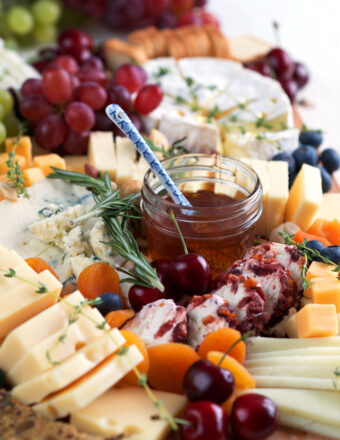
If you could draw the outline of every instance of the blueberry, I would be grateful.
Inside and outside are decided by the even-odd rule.
[[[335,149],[329,148],[323,151],[320,158],[322,163],[324,167],[330,174],[336,171],[340,168],[340,155]]]
[[[309,240],[306,245],[309,249],[316,250],[320,252],[324,250],[325,249],[325,245],[319,241],[317,240]]]
[[[303,145],[299,147],[293,152],[293,156],[296,162],[298,169],[305,163],[314,166],[318,163],[318,159],[319,160],[317,151],[311,146],[307,145]]]
[[[95,306],[101,313],[105,317],[109,312],[122,309],[123,306],[121,297],[117,294],[115,293],[107,292],[99,296],[99,297],[102,301],[101,303]]]
[[[315,148],[317,148],[322,144],[323,140],[323,136],[321,131],[319,130],[310,130],[308,131],[301,131],[299,137],[299,142],[304,145],[309,145]]]
[[[0,370],[0,388],[3,388],[5,385],[6,381],[6,377],[4,372],[1,368]]]
[[[340,246],[338,245],[332,245],[334,246],[330,246],[326,247],[320,252],[322,256],[330,260],[334,263],[338,265],[340,264]]]
[[[322,189],[323,193],[327,193],[331,189],[332,183],[332,178],[330,174],[324,168],[319,165],[317,165],[317,168],[319,168],[321,173],[322,185]]]
[[[280,152],[273,156],[272,159],[274,161],[285,161],[289,164],[288,165],[289,176],[294,175],[296,172],[296,163],[294,158],[292,155],[285,152]]]

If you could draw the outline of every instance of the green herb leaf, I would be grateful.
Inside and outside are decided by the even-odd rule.
[[[4,274],[5,277],[10,278],[14,277],[16,276],[16,272],[13,268],[9,268],[7,273]]]

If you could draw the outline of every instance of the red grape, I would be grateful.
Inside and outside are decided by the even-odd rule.
[[[48,60],[42,59],[44,60],[39,60],[35,62],[32,63],[32,65],[38,72],[42,74],[46,68],[50,66],[50,60]]]
[[[191,25],[202,26],[203,22],[202,15],[196,11],[194,10],[185,12],[183,15],[182,14],[179,20],[179,26],[186,26]]]
[[[85,14],[92,19],[97,20],[101,18],[105,15],[108,7],[107,2],[111,0],[92,0],[84,2],[84,3],[82,7]]]
[[[90,131],[93,127],[95,123],[95,115],[92,109],[86,104],[82,102],[75,101],[67,105],[65,112],[65,119],[68,124],[72,130],[79,132],[85,132]]]
[[[129,111],[132,105],[131,96],[128,90],[124,87],[120,85],[114,85],[108,89],[108,94],[107,105],[114,103],[120,105],[124,111]]]
[[[109,119],[104,110],[100,111],[95,112],[95,124],[94,129],[100,131],[113,131],[114,127],[114,125],[110,119]]]
[[[142,122],[139,116],[135,114],[129,114],[129,116],[133,124],[134,124],[138,131],[142,131]]]
[[[56,58],[60,53],[58,49],[53,47],[42,47],[38,52],[38,54],[46,60],[52,60]]]
[[[184,13],[185,12],[192,10],[194,6],[194,0],[171,0],[171,10],[176,14],[180,15]]]
[[[158,16],[169,7],[170,3],[170,0],[156,0],[158,1],[152,0],[146,0],[146,4],[149,15],[150,14],[154,16]]]
[[[170,11],[163,11],[165,12],[161,13],[157,23],[157,26],[162,29],[163,28],[173,28],[177,27],[178,23],[178,19],[176,15]]]
[[[42,81],[42,87],[44,94],[49,101],[54,104],[60,104],[64,103],[70,99],[72,94],[72,85],[70,76],[67,71],[59,67],[55,66],[56,67],[50,67],[45,70],[43,74]]]
[[[144,0],[129,0],[129,2],[128,6],[124,11],[127,18],[130,22],[135,22],[139,20],[143,17],[146,12],[146,8],[145,5]]]
[[[142,87],[143,87],[146,82],[147,78],[147,74],[143,68],[137,65],[131,64],[124,64],[119,67],[115,73],[114,78],[115,83],[119,85],[124,86],[131,93],[137,92]]]
[[[206,25],[212,25],[218,27],[220,26],[220,22],[219,21],[215,15],[205,10],[201,10],[200,12],[203,24]]]
[[[137,96],[134,104],[136,111],[142,114],[147,114],[151,112],[157,108],[160,104],[163,98],[163,93],[159,85],[154,84],[150,84],[143,87],[139,92]]]
[[[99,84],[106,89],[108,86],[108,79],[104,71],[99,70],[95,68],[81,68],[81,69],[78,74],[78,77],[81,82],[86,82],[91,81],[95,82]]]
[[[21,88],[21,92],[22,96],[26,97],[26,96],[39,94],[42,95],[43,93],[42,89],[41,80],[37,78],[31,78],[26,80],[23,84]]]
[[[52,65],[55,66],[55,65],[60,67],[67,71],[68,73],[72,74],[76,74],[79,70],[79,66],[77,62],[74,58],[69,55],[62,55],[53,60]]]
[[[107,93],[105,89],[98,84],[94,82],[82,82],[76,89],[74,93],[75,99],[84,102],[90,106],[94,110],[99,110],[104,107],[107,99]]]
[[[62,119],[58,116],[54,114],[50,114],[39,121],[35,128],[34,135],[37,142],[41,147],[48,150],[52,150],[59,146],[63,142],[65,138],[67,133],[67,129],[65,124]]]
[[[58,38],[58,42],[61,52],[68,54],[69,50],[78,49],[87,49],[92,51],[94,44],[92,39],[90,35],[79,29],[72,28],[67,30],[66,30],[60,34]]]
[[[62,145],[63,148],[66,153],[72,155],[80,155],[86,153],[88,149],[88,143],[90,132],[84,132],[80,133],[70,129]]]
[[[195,0],[195,7],[204,7],[206,5],[207,1],[208,0]]]
[[[75,75],[70,75],[72,88],[73,93],[75,89],[80,85],[80,81],[78,77]]]
[[[50,103],[46,100],[44,96],[35,94],[37,95],[31,95],[27,96],[21,101],[20,106],[20,112],[22,116],[30,121],[36,122],[51,114],[53,110],[53,108]]]
[[[104,64],[102,60],[102,59],[97,56],[92,56],[83,62],[81,67],[84,69],[89,68],[93,68],[99,70],[104,70]]]

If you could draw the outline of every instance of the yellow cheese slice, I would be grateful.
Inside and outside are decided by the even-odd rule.
[[[63,302],[59,302],[51,307],[50,307],[31,319],[27,321],[18,327],[9,334],[0,348],[0,368],[7,372],[11,369],[36,345],[50,336],[63,329],[67,326],[69,314],[72,313],[72,308]],[[72,305],[79,305],[84,298],[81,292],[77,291],[68,296],[67,302]]]
[[[89,343],[79,350],[73,355],[61,363],[45,373],[23,383],[15,387],[12,391],[12,395],[21,402],[25,404],[33,404],[41,401],[47,396],[64,388],[83,376],[113,353],[124,344],[125,340],[123,336],[118,329],[112,329],[109,333],[105,333],[99,338]]]
[[[337,219],[340,223],[340,193],[326,193],[328,194],[324,194],[322,199],[322,203],[316,217],[319,218],[326,219],[331,221],[335,219]]]
[[[49,419],[52,419],[64,417],[81,409],[88,405],[118,382],[124,376],[143,360],[142,355],[135,345],[131,345],[125,354],[115,354],[111,356],[80,379],[68,387],[58,393],[53,394],[41,403],[32,408],[41,415]]]
[[[112,132],[102,132],[98,131],[96,132],[91,132],[89,143],[89,147],[88,154],[89,164],[95,167],[98,171],[103,172],[108,172],[112,180],[114,180],[116,176],[117,168],[117,162],[115,152],[113,136]]]
[[[116,142],[117,171],[116,177],[116,181],[118,185],[122,185],[126,181],[134,178],[135,175],[137,175],[137,164],[136,162],[137,156],[135,147],[129,139],[125,137],[121,137],[117,136],[115,140]]]
[[[290,221],[296,223],[302,230],[307,231],[308,228],[312,223],[322,203],[322,190],[320,169],[307,164],[303,164],[290,190],[286,208],[286,212],[285,221]]]
[[[97,309],[89,307],[84,307],[83,310],[87,317],[83,315],[78,315],[76,322],[68,326],[67,321],[63,328],[57,331],[33,346],[28,352],[8,373],[8,380],[15,385],[20,384],[37,376],[51,369],[53,365],[48,357],[54,362],[60,362],[66,359],[88,343],[102,336],[103,331],[94,324],[93,320],[99,324],[103,323],[104,319]],[[67,328],[67,335],[62,342],[58,342],[61,335],[65,334]],[[68,316],[72,316],[70,311]]]
[[[269,182],[269,192],[266,210],[266,237],[269,237],[274,228],[285,222],[284,221],[285,211],[289,193],[289,187],[288,164],[287,162],[279,161],[271,161],[267,163]]]
[[[154,440],[162,440],[166,438],[169,432],[169,424],[163,420],[153,420],[152,416],[157,414],[157,410],[143,388],[139,387],[130,387],[132,388],[111,389],[94,401],[88,406],[76,412],[71,415],[71,423],[75,424],[80,430],[93,434],[108,437],[121,435],[123,439]],[[179,414],[186,404],[186,400],[184,396],[173,394],[165,392],[153,391],[157,398],[162,401],[169,414],[174,417]]]
[[[44,284],[50,293],[39,294],[36,291],[38,287],[25,282],[21,283],[15,287],[0,295],[0,338],[4,337],[11,331],[29,319],[56,303],[57,297],[60,293],[62,286],[60,282],[47,270],[46,270],[37,275],[35,282]]]
[[[37,277],[37,274],[14,250],[3,253],[0,257],[0,266],[1,270],[0,275],[0,295],[15,287],[22,283],[22,281],[15,277],[8,277],[4,276],[3,270],[8,271],[9,268],[14,269],[17,276],[29,281],[35,281]]]

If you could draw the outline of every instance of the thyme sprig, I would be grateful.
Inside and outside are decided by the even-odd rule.
[[[143,254],[140,250],[134,237],[127,227],[127,220],[130,212],[139,212],[137,206],[133,205],[139,197],[139,193],[133,194],[121,199],[120,190],[113,188],[108,172],[96,179],[81,173],[67,171],[53,168],[54,173],[47,177],[54,179],[61,179],[91,189],[94,194],[95,206],[93,210],[82,218],[82,220],[95,215],[101,217],[104,221],[111,235],[111,239],[104,243],[111,247],[122,257],[134,263],[134,268],[129,270],[118,268],[117,269],[127,274],[128,278],[121,280],[121,282],[128,282],[148,287],[153,287],[164,291],[164,287],[159,279],[156,271],[148,262]]]
[[[173,142],[171,146],[167,149],[162,145],[163,146],[156,145],[152,140],[147,138],[148,137],[144,137],[144,139],[151,149],[152,151],[157,152],[163,154],[164,158],[168,158],[182,154],[186,154],[190,151],[185,147],[181,144],[186,140],[186,136]]]
[[[25,132],[25,127],[23,123],[19,128],[19,132],[15,141],[13,145],[13,149],[8,154],[8,159],[6,162],[7,168],[8,166],[7,177],[8,185],[16,189],[17,197],[23,196],[25,198],[29,199],[30,196],[26,189],[22,171],[16,158],[16,150],[21,138]]]

